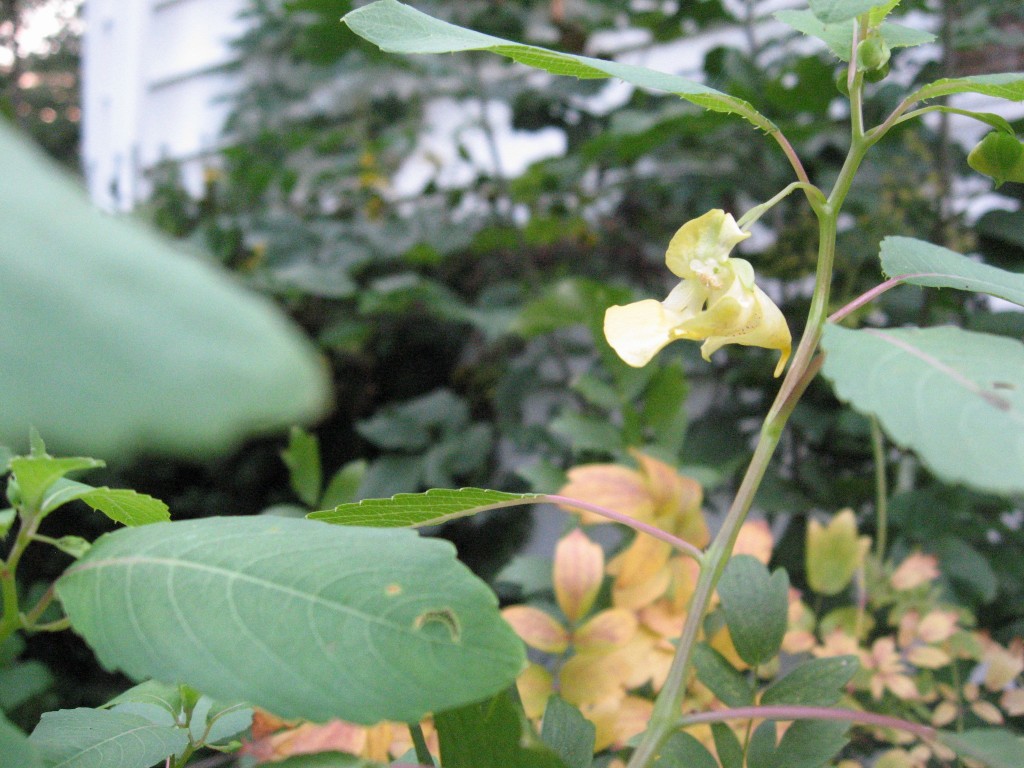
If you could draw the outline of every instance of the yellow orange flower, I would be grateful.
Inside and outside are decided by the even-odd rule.
[[[907,557],[897,568],[890,578],[890,582],[895,589],[899,591],[910,590],[934,580],[939,576],[937,557],[920,553],[914,553]]]
[[[646,365],[664,346],[677,339],[704,340],[701,350],[704,360],[727,343],[778,349],[781,355],[774,375],[780,375],[790,354],[792,336],[779,309],[755,283],[753,267],[746,260],[728,257],[732,248],[750,235],[738,227],[732,216],[717,208],[682,225],[671,240],[666,253],[666,266],[682,280],[663,302],[649,299],[622,306],[612,306],[606,311],[604,329],[608,342],[625,362],[635,367]]]
[[[575,529],[559,541],[556,547],[553,570],[553,581],[557,602],[568,620],[575,623],[589,612],[599,591],[604,575],[604,554],[601,546],[590,540],[580,529]]]

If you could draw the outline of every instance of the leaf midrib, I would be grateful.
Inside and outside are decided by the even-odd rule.
[[[405,627],[346,605],[326,600],[317,595],[301,591],[257,576],[206,564],[163,557],[148,557],[134,555],[87,562],[72,567],[64,575],[69,576],[82,572],[110,567],[130,567],[136,565],[161,565],[220,575],[231,581],[242,580],[254,585],[304,600],[315,605],[319,605],[336,612],[349,615],[413,637],[419,640],[450,647],[454,647],[460,644],[425,635],[411,627]]]

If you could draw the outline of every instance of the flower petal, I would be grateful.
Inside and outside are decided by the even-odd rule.
[[[709,360],[711,354],[726,344],[736,344],[780,350],[780,357],[774,373],[776,377],[781,374],[791,353],[792,339],[788,326],[782,313],[774,303],[756,284],[751,291],[752,302],[744,308],[748,311],[739,314],[733,324],[727,328],[720,329],[721,334],[709,336],[700,351],[705,360]],[[737,278],[736,284],[741,284]]]
[[[553,679],[551,673],[543,667],[534,663],[530,663],[519,676],[516,683],[525,712],[530,719],[540,718],[543,714],[548,700],[553,691]]]
[[[631,639],[638,626],[637,618],[633,612],[623,609],[612,608],[602,611],[590,619],[573,633],[573,644],[580,652],[603,650],[609,650],[615,647],[623,645]]]
[[[612,464],[587,464],[570,469],[567,474],[569,482],[559,490],[560,495],[610,509],[638,520],[649,521],[653,515],[654,505],[644,477],[637,471]],[[613,521],[593,513],[579,510],[569,505],[562,505],[565,510],[579,515],[582,523],[586,525],[609,523]]]
[[[568,647],[569,635],[566,629],[547,613],[531,606],[515,605],[504,609],[501,613],[503,617],[526,644],[538,650],[549,653],[563,653]]]
[[[673,331],[679,318],[667,311],[661,302],[652,299],[648,299],[622,306],[616,304],[606,310],[604,322],[604,334],[609,344],[624,362],[634,367],[643,367],[665,346],[673,340]]]
[[[691,265],[694,260],[708,265],[718,262],[724,262],[735,245],[750,236],[750,232],[745,232],[738,227],[732,216],[720,209],[713,209],[707,213],[686,223],[675,233],[668,246],[666,253],[666,264],[673,273],[683,278],[691,278],[695,276]]]

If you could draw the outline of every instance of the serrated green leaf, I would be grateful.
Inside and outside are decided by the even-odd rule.
[[[1024,274],[1013,273],[985,264],[974,261],[951,250],[923,241],[911,238],[890,236],[882,240],[880,256],[883,270],[890,277],[903,277],[903,282],[930,287],[948,288],[985,293],[1024,306]]]
[[[284,717],[323,721],[336,717],[368,725],[383,719],[414,722],[426,714],[480,699],[508,686],[520,670],[524,655],[521,641],[499,615],[495,595],[457,559],[449,542],[421,537],[414,532],[331,526],[307,520],[257,517],[253,518],[210,518],[123,529],[100,538],[88,554],[67,570],[57,582],[57,592],[75,630],[87,640],[105,667],[122,670],[131,677],[186,682],[222,701],[247,701]]]
[[[743,675],[737,670],[717,651],[704,643],[699,643],[694,647],[693,662],[698,678],[716,697],[729,707],[741,707],[753,705],[754,691]]]
[[[439,524],[455,518],[468,516],[492,509],[534,503],[543,503],[547,498],[544,494],[518,494],[474,488],[457,489],[433,489],[422,493],[398,494],[389,499],[369,499],[354,503],[340,505],[331,510],[319,511],[309,514],[308,518],[339,525],[353,525],[377,527],[419,527]]]
[[[302,502],[311,507],[319,503],[322,478],[322,472],[318,439],[313,435],[298,427],[293,426],[290,431],[288,448],[281,452],[281,457],[288,469],[291,487]]]
[[[81,500],[93,509],[107,515],[111,520],[129,526],[137,526],[170,520],[169,508],[165,503],[153,497],[128,489],[113,489],[106,487],[95,487],[61,478],[48,489],[43,500],[43,511],[47,514],[60,506],[73,500]]]
[[[874,0],[809,0],[809,6],[814,15],[823,22],[828,24],[840,22],[852,19],[861,14],[870,10],[875,7],[884,4]]]
[[[738,737],[731,727],[724,723],[712,723],[711,728],[716,752],[723,768],[743,768],[743,748]]]
[[[21,768],[45,768],[42,756],[38,749],[31,743],[28,737],[6,719],[0,711],[0,754],[12,767]]]
[[[957,78],[940,79],[917,90],[906,100],[909,102],[926,100],[961,93],[977,93],[1013,101],[1024,101],[1024,73],[1000,73]]]
[[[524,45],[459,27],[433,18],[395,0],[379,0],[345,15],[342,20],[357,34],[388,52],[411,54],[444,53],[474,50],[490,51],[524,64],[556,74],[587,78],[615,77],[640,87],[671,93],[706,109],[740,115],[760,129],[770,132],[776,130],[774,124],[745,101],[684,78],[632,65],[557,52],[534,46]]]
[[[174,726],[158,725],[141,716],[98,709],[82,708],[45,713],[29,739],[43,756],[50,768],[148,768],[172,755],[180,754],[188,744],[188,736],[185,730]]]
[[[869,16],[869,26],[874,27],[884,20],[899,4],[902,0],[887,0],[889,1],[878,5],[871,10]]]
[[[971,758],[981,762],[989,768],[1020,768],[1024,763],[1024,739],[1004,729],[974,729],[958,733],[943,731],[938,732],[939,741],[956,752],[959,756]]]
[[[714,757],[702,743],[688,733],[681,731],[672,735],[663,746],[653,764],[653,768],[718,768],[718,763]]]
[[[1011,124],[1003,117],[997,114],[956,108],[944,105],[933,105],[928,108],[934,112],[939,112],[970,117],[974,120],[988,124],[997,130],[1015,136],[1015,132]]]
[[[932,471],[947,481],[1005,495],[1024,491],[1024,346],[1017,340],[945,327],[926,329],[862,329],[854,331],[831,325],[826,327],[822,344],[827,353],[822,373],[832,382],[838,397],[862,413],[874,415],[896,444],[914,450]]]
[[[810,11],[789,9],[775,12],[774,17],[802,33],[822,40],[833,54],[842,61],[849,61],[852,49],[853,20],[836,23],[825,24]],[[891,22],[883,22],[879,27],[879,34],[890,48],[915,46],[933,42],[936,36],[927,32]]]
[[[786,629],[787,621],[789,581],[786,572],[780,569],[770,575],[766,567],[757,559],[747,554],[730,558],[724,570],[717,589],[730,634],[738,654],[747,663],[753,666],[768,662],[777,655]]]
[[[548,700],[543,716],[541,738],[558,756],[567,768],[588,768],[592,765],[596,730],[594,725],[583,716],[577,708],[556,695],[552,695]]]
[[[446,768],[542,768],[566,768],[555,752],[535,734],[528,720],[506,690],[491,699],[435,714],[434,720],[438,733],[442,765]]]
[[[48,456],[21,456],[11,459],[11,471],[17,482],[23,504],[30,510],[43,510],[44,497],[51,486],[70,472],[93,469],[105,466],[104,461],[83,457],[73,457],[55,458]]]
[[[837,702],[842,696],[843,689],[859,668],[858,658],[854,656],[841,656],[806,660],[775,681],[762,694],[760,703],[764,705],[781,704],[815,706],[829,706]]]

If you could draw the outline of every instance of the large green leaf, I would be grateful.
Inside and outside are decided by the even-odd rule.
[[[0,403],[0,442],[19,445],[33,424],[62,453],[90,453],[110,458],[142,450],[190,455],[225,450],[247,435],[310,419],[325,411],[329,397],[326,369],[303,334],[267,301],[250,293],[205,260],[184,252],[132,220],[103,214],[91,206],[77,182],[6,124],[0,124],[0,224],[4,233],[0,241]]]
[[[411,54],[445,53],[475,50],[489,51],[505,56],[523,64],[556,74],[585,78],[601,78],[614,77],[640,87],[671,93],[706,109],[740,115],[765,132],[775,130],[774,124],[745,101],[684,78],[633,65],[562,53],[534,46],[520,44],[463,28],[435,19],[395,0],[379,0],[343,16],[343,21],[357,34],[388,52]]]
[[[19,768],[44,768],[42,756],[37,748],[30,742],[29,738],[14,726],[8,722],[0,711],[0,753],[6,761],[10,761],[10,765]]]
[[[139,715],[99,709],[80,708],[45,713],[29,739],[43,756],[49,768],[149,768],[171,755],[178,754],[188,745],[187,730],[171,725],[161,725]]]
[[[940,79],[921,88],[912,94],[907,101],[919,101],[961,93],[977,93],[1013,101],[1024,101],[1024,73],[1001,73],[957,78]]]
[[[896,444],[912,449],[939,477],[983,490],[1007,494],[1024,492],[1024,347],[1016,340],[947,327],[927,329],[870,329],[850,330],[832,325],[826,327],[822,344],[827,353],[823,373],[833,383],[837,396],[862,413],[875,415]]]
[[[958,733],[946,731],[938,732],[939,741],[955,751],[959,756],[973,758],[989,768],[1020,768],[1024,763],[1024,739],[1004,729],[974,729]]]
[[[435,714],[434,720],[438,733],[442,763],[445,768],[550,768],[566,768],[557,754],[536,735],[521,709],[508,691],[503,691],[491,699]]]
[[[339,505],[333,509],[309,513],[308,518],[335,524],[380,527],[417,527],[435,525],[457,518],[471,515],[492,509],[534,503],[543,503],[549,499],[545,495],[528,493],[520,494],[473,488],[456,489],[434,489],[421,493],[398,494],[388,499],[368,499],[358,502]]]
[[[415,532],[331,526],[308,520],[259,517],[255,518],[212,518],[123,529],[103,537],[57,581],[57,590],[74,629],[86,639],[104,665],[135,677],[187,683],[219,700],[246,701],[284,716],[323,721],[336,716],[364,724],[385,719],[412,722],[426,714],[483,698],[508,685],[522,667],[522,643],[501,618],[492,592],[455,558],[454,548],[447,542],[419,537]]]
[[[902,277],[904,282],[930,287],[946,287],[985,293],[1024,306],[1024,275],[1010,272],[974,261],[951,250],[923,241],[905,237],[887,237],[882,241],[880,254],[883,271],[890,277]]]

